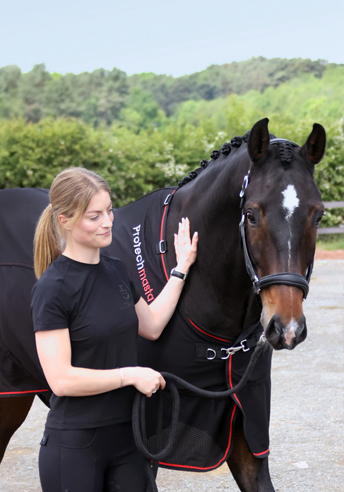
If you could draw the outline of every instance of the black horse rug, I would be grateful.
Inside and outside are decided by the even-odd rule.
[[[195,471],[208,471],[221,465],[231,452],[234,421],[239,409],[243,412],[245,433],[251,452],[257,457],[266,457],[269,452],[269,435],[271,350],[266,350],[259,358],[245,387],[232,397],[219,400],[200,398],[181,390],[181,408],[176,442],[170,456],[159,465],[170,468],[180,468]],[[236,385],[244,373],[262,331],[259,321],[236,340],[221,338],[194,322],[181,304],[158,340],[153,342],[139,338],[139,364],[174,374],[200,388],[212,391],[224,391]],[[148,303],[152,302],[160,292],[169,278],[169,268],[166,257],[167,245],[165,239],[165,231],[169,205],[177,188],[168,188],[154,192],[130,205],[115,210],[113,244],[103,252],[121,258],[125,263],[133,280]],[[154,454],[160,449],[159,437],[155,435],[156,403],[153,396],[147,403],[147,436],[149,450]],[[164,390],[164,430],[160,439],[163,445],[168,440],[172,405],[169,392]],[[238,351],[231,355],[229,347],[240,347]]]
[[[50,393],[39,363],[32,330],[30,306],[31,300],[31,289],[35,281],[35,277],[33,269],[33,238],[36,223],[41,213],[49,202],[48,190],[30,189],[9,189],[0,191],[0,339],[0,396],[22,396],[30,393],[37,394]]]
[[[28,325],[31,287],[35,282],[32,264],[32,247],[34,226],[41,212],[49,201],[46,190],[3,190],[0,194],[0,211],[9,210],[8,214],[1,213],[0,266],[0,362],[2,370],[0,381],[0,396],[10,396],[31,393],[41,394],[50,391],[40,368],[32,334],[27,329]],[[246,386],[232,397],[219,400],[196,397],[181,389],[181,408],[176,442],[171,453],[160,465],[169,468],[180,468],[193,471],[208,471],[221,465],[231,453],[234,423],[240,409],[243,413],[245,435],[251,452],[257,457],[266,457],[269,452],[269,432],[271,351],[267,350],[260,355]],[[177,375],[200,388],[212,391],[223,391],[236,385],[245,371],[262,330],[259,321],[236,340],[217,336],[195,322],[180,305],[158,341],[152,342],[139,338],[139,364]],[[134,203],[114,211],[114,231],[112,244],[103,250],[104,254],[121,258],[127,266],[130,275],[144,298],[150,303],[157,297],[169,278],[169,269],[166,258],[165,228],[169,205],[177,188],[166,188],[152,193]],[[164,390],[164,419],[161,439],[155,435],[156,407],[154,396],[147,402],[147,434],[150,451],[156,453],[157,447],[168,438],[172,404],[168,390]],[[30,208],[30,213],[23,217],[21,209]],[[18,243],[18,229],[24,241]],[[238,351],[231,353],[230,347],[238,347]],[[22,302],[18,310],[18,295]]]

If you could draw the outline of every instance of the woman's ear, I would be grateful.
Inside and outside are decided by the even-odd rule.
[[[67,218],[63,215],[59,215],[58,218],[59,223],[61,227],[65,230],[70,230],[71,228],[67,226],[70,224],[70,219]]]

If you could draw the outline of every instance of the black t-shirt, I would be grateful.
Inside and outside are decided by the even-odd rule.
[[[69,328],[72,353],[72,366],[93,369],[111,369],[119,367],[137,365],[137,348],[138,322],[134,305],[141,297],[130,280],[125,267],[120,259],[101,256],[99,264],[88,264],[77,262],[61,254],[46,270],[35,285],[32,294],[32,316],[35,331]],[[97,395],[78,397],[58,397],[53,394],[50,401],[51,408],[47,420],[48,427],[63,429],[92,428],[131,420],[132,407],[135,390],[133,385]]]

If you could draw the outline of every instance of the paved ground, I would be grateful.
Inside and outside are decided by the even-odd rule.
[[[272,403],[270,472],[277,492],[343,492],[344,476],[344,436],[343,421],[344,403],[343,352],[344,298],[344,260],[340,259],[316,260],[309,296],[304,306],[309,332],[307,340],[291,352],[282,351],[274,354],[272,375],[273,383]],[[45,419],[46,408],[37,400],[27,420],[12,439],[0,470],[0,492],[40,492],[37,465],[38,447]],[[239,491],[225,466],[224,466],[213,472],[202,474],[160,470],[158,477],[159,492],[206,492],[210,491],[225,492]]]

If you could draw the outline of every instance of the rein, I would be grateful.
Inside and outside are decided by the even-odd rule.
[[[155,454],[150,453],[147,447],[147,435],[146,430],[145,407],[147,398],[144,394],[137,392],[135,398],[133,408],[132,421],[134,437],[136,445],[141,454],[146,458],[146,471],[149,482],[150,492],[158,492],[156,481],[157,470],[159,462],[166,458],[171,451],[176,437],[179,413],[180,409],[180,400],[178,388],[186,390],[200,397],[214,399],[220,399],[227,398],[240,390],[246,383],[261,353],[266,347],[266,340],[263,333],[260,337],[246,370],[239,383],[234,387],[225,391],[211,391],[201,389],[193,385],[173,374],[161,372],[162,375],[168,383],[172,398],[172,415],[169,436],[166,447]],[[157,428],[156,435],[161,437],[162,433],[163,410],[162,405],[162,391],[157,392],[158,404]]]
[[[296,273],[288,272],[283,272],[265,276],[260,279],[255,271],[248,249],[246,238],[245,215],[244,211],[245,193],[250,181],[250,169],[244,177],[241,190],[239,194],[240,199],[241,219],[239,225],[243,248],[246,267],[247,272],[250,277],[255,292],[258,296],[263,288],[273,285],[286,285],[300,288],[303,292],[303,298],[306,299],[309,291],[309,284],[314,262],[311,263],[308,269],[305,277]],[[288,140],[275,138],[270,141],[270,144],[275,145],[287,145],[289,150],[292,147],[298,147],[298,145]],[[288,154],[288,152],[284,152],[284,154]]]

